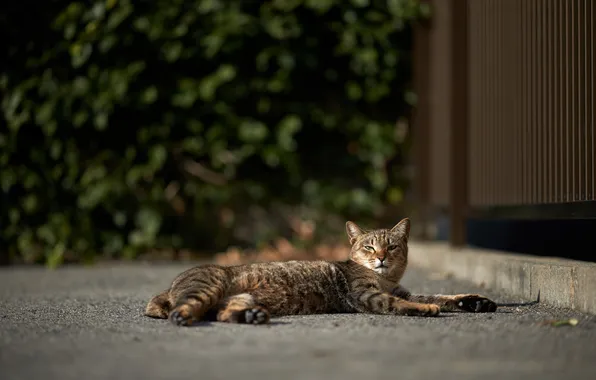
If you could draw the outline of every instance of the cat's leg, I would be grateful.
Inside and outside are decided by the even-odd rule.
[[[402,298],[407,300],[411,295],[411,292],[407,289],[404,287],[400,285],[396,285],[398,286],[394,288],[391,294],[397,297]]]
[[[249,324],[265,324],[269,322],[270,316],[269,312],[264,308],[256,304],[254,297],[248,293],[243,293],[226,298],[218,308],[217,316],[217,320],[223,322]]]
[[[413,316],[434,316],[438,315],[440,311],[440,307],[436,304],[432,304],[412,302],[375,289],[356,290],[348,294],[349,303],[357,310],[361,312],[378,314],[408,315]]]
[[[207,311],[219,304],[225,293],[229,279],[226,271],[222,268],[214,266],[206,266],[197,268],[184,277],[177,280],[170,291],[171,298],[176,300],[175,306],[168,315],[171,322],[177,325],[188,326],[193,324],[193,322],[201,320]]]
[[[498,309],[496,303],[484,296],[476,294],[440,295],[422,295],[412,294],[406,289],[400,285],[393,290],[392,294],[396,296],[412,302],[431,304],[435,304],[440,306],[441,311],[455,311],[459,310],[469,312],[494,312]]]
[[[169,290],[167,290],[153,297],[146,306],[145,315],[149,317],[156,318],[165,319],[168,317],[168,313],[171,307],[171,304],[169,298]]]

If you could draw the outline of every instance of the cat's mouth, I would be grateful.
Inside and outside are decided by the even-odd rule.
[[[390,269],[386,266],[382,264],[380,265],[375,267],[374,270],[376,272],[380,274],[386,274],[389,270]]]

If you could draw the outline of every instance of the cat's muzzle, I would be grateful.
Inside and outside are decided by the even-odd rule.
[[[374,267],[374,271],[380,274],[384,274],[388,272],[389,271],[389,267],[387,266],[386,265],[385,261],[382,261],[377,258],[378,259],[375,259]]]

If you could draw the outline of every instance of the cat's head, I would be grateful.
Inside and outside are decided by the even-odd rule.
[[[353,222],[349,221],[345,224],[351,247],[350,259],[378,273],[383,276],[399,281],[403,275],[407,265],[408,249],[407,245],[410,228],[410,220],[406,218],[397,223],[392,229],[381,229],[366,231],[361,228]]]

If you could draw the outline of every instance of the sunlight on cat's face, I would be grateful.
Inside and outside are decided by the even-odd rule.
[[[346,222],[346,230],[352,246],[351,253],[351,259],[360,264],[384,276],[395,276],[402,277],[407,261],[407,242],[409,233],[410,225],[409,219],[405,218],[391,229],[383,229],[368,231],[363,230],[353,222]]]

